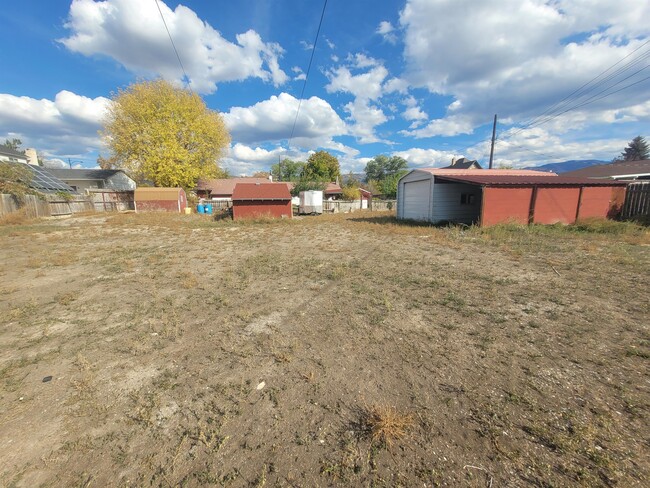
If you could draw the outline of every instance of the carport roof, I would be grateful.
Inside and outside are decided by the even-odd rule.
[[[481,175],[475,174],[467,175],[435,174],[436,180],[448,181],[464,183],[483,186],[626,186],[627,182],[621,182],[613,180],[598,180],[586,178],[582,178],[540,175],[503,175],[487,174]]]
[[[413,170],[429,173],[436,176],[441,175],[477,175],[481,176],[486,175],[511,176],[558,176],[553,172],[547,172],[535,170],[503,169],[462,169],[440,168],[418,168]]]

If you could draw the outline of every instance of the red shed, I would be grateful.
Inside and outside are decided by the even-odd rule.
[[[585,218],[615,218],[620,212],[625,198],[626,182],[611,180],[567,177],[535,171],[517,170],[472,170],[460,171],[425,168],[412,171],[400,179],[398,186],[398,218],[429,221],[435,223],[452,222],[470,224],[491,225],[504,222],[553,224],[558,223],[570,224]]]
[[[601,218],[615,217],[620,212],[624,199],[626,183],[609,180],[600,180],[554,176],[504,176],[492,175],[436,176],[439,182],[461,183],[482,190],[477,216],[481,225],[490,225],[503,222],[552,224],[557,223],[571,224],[581,219],[596,217]],[[458,202],[462,204],[462,197],[459,193]]]
[[[288,187],[286,183],[238,183],[235,187],[232,195],[233,209],[233,219],[269,217],[272,218],[292,217],[291,197]]]
[[[156,211],[179,212],[183,212],[187,206],[187,200],[185,191],[181,188],[163,188],[156,187],[152,188],[136,188],[134,195],[134,206],[136,212],[145,211]]]

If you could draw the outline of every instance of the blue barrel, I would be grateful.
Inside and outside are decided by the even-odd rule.
[[[204,213],[204,205],[202,204],[198,204],[197,207],[197,213],[200,214]]]
[[[204,207],[204,212],[209,215],[212,215],[213,211],[213,209],[212,204],[205,204]]]

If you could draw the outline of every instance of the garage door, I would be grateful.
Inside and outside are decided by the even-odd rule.
[[[406,182],[404,185],[404,203],[403,218],[407,219],[422,220],[429,220],[429,212],[431,192],[431,179],[412,182]]]

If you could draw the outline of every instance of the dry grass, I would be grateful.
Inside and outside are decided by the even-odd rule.
[[[23,207],[17,211],[6,214],[0,217],[0,226],[9,225],[25,225],[31,223],[35,220],[29,213],[27,208]]]
[[[379,404],[369,405],[365,404],[360,410],[358,420],[356,424],[358,431],[361,436],[370,440],[371,444],[391,448],[395,442],[403,440],[414,425],[414,419],[413,415],[401,412],[396,408],[392,406]]]
[[[644,486],[650,477],[648,446],[650,411],[648,381],[650,290],[644,285],[650,272],[649,230],[630,224],[592,222],[571,226],[436,227],[396,221],[393,215],[362,212],[278,221],[215,221],[201,215],[139,214],[99,215],[0,228],[0,257],[4,299],[0,301],[0,315],[7,319],[0,333],[1,438],[13,441],[0,458],[0,486],[78,486],[92,477],[92,486],[484,486],[492,478],[495,486]],[[479,465],[490,477],[467,468]]]

